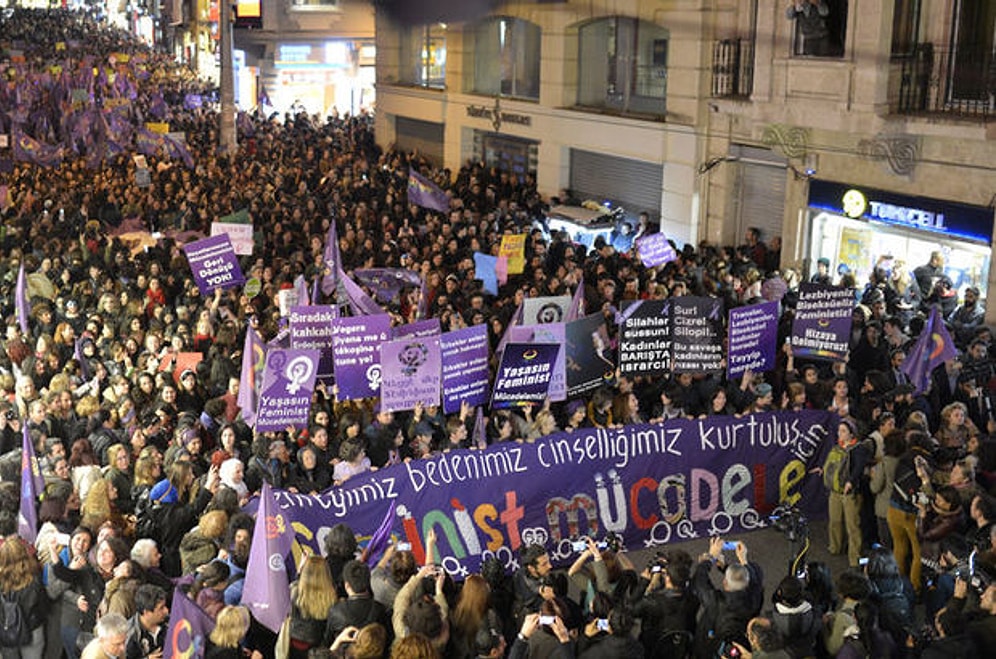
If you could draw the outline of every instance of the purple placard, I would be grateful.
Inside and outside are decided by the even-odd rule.
[[[504,349],[492,392],[491,405],[493,409],[541,405],[547,397],[558,354],[561,350],[560,344],[517,343],[508,343]]]
[[[723,370],[724,359],[723,348],[723,305],[721,300],[707,297],[684,296],[671,299],[672,370],[676,373],[688,372],[697,373],[717,372]]]
[[[629,303],[618,316],[619,334],[618,364],[620,375],[658,375],[669,372],[671,367],[670,300],[637,300]]]
[[[730,309],[729,316],[727,373],[729,378],[738,377],[747,370],[757,373],[769,371],[775,367],[779,313],[779,303],[775,301]]]
[[[640,259],[644,266],[649,267],[653,267],[673,261],[677,259],[677,254],[674,248],[668,241],[665,234],[659,233],[644,236],[637,240],[637,248]]]
[[[338,318],[338,308],[331,305],[314,305],[312,306],[292,306],[289,313],[290,347],[301,349],[311,349],[318,350],[320,354],[318,377],[323,380],[330,378],[334,373],[333,360],[332,322]]]
[[[381,383],[381,409],[385,411],[397,411],[414,409],[418,403],[428,406],[439,405],[442,369],[440,340],[438,336],[408,337],[384,342],[380,345]]]
[[[564,322],[553,322],[548,324],[530,325],[516,325],[511,327],[509,333],[509,340],[521,343],[552,343],[564,345],[566,340],[566,331]],[[561,349],[556,360],[548,394],[551,401],[563,401],[567,399],[568,391],[566,351]]]
[[[333,350],[335,379],[339,389],[339,400],[352,400],[376,396],[380,393],[381,369],[379,361],[379,345],[389,339],[391,323],[389,314],[368,315],[340,318],[333,322]]]
[[[303,427],[307,425],[314,385],[318,370],[319,352],[315,350],[287,349],[274,349],[267,352],[263,378],[262,392],[260,396],[255,423],[255,431],[260,432],[285,430],[288,426]]]
[[[850,288],[804,283],[800,285],[800,292],[790,339],[794,356],[820,360],[843,361],[847,355],[855,300],[853,292]]]
[[[216,288],[226,289],[242,285],[245,281],[236,253],[227,234],[221,234],[186,244],[183,248],[196,283],[203,297],[211,296]]]
[[[811,521],[827,518],[826,497],[821,478],[809,470],[821,466],[831,444],[837,416],[823,410],[669,420],[661,424],[631,426],[610,430],[591,428],[548,436],[531,443],[499,443],[481,450],[460,449],[355,476],[343,485],[312,497],[275,489],[276,510],[285,515],[288,526],[297,530],[296,542],[317,552],[330,527],[343,522],[360,537],[371,537],[395,503],[404,503],[405,513],[394,516],[393,537],[410,543],[417,564],[425,563],[425,535],[433,529],[444,569],[451,575],[477,571],[485,557],[495,556],[512,572],[518,551],[529,541],[544,543],[555,565],[568,565],[578,557],[571,549],[571,539],[583,535],[600,538],[610,531],[618,533],[628,549],[662,548],[677,538],[704,537],[720,531],[733,537],[768,525],[767,519],[780,505],[794,506]],[[508,511],[509,523],[498,521],[495,512]]]
[[[392,327],[392,338],[396,339],[406,337],[417,337],[438,336],[441,332],[441,326],[438,318],[429,318],[398,326]]]
[[[197,109],[203,106],[203,99],[200,94],[190,93],[186,93],[184,101],[184,105],[186,109]]]
[[[601,312],[583,317],[566,324],[566,343],[567,363],[567,393],[569,398],[575,398],[614,380],[616,365],[605,322],[605,317]]]
[[[466,401],[469,406],[479,406],[487,403],[489,390],[489,348],[487,328],[483,325],[477,325],[441,334],[443,409],[445,414],[460,412],[461,402]]]

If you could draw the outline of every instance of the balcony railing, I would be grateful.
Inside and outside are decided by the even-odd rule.
[[[987,120],[996,118],[996,54],[991,50],[961,47],[953,49],[941,49],[930,43],[916,45],[912,54],[901,57],[899,96],[892,104],[900,114],[921,115],[938,115]]]
[[[713,52],[712,83],[712,97],[748,97],[752,94],[754,62],[754,41],[750,39],[728,39],[715,42]]]

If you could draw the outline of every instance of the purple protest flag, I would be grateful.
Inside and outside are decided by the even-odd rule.
[[[450,201],[446,193],[433,183],[413,170],[409,170],[408,184],[408,203],[443,213],[449,212]]]
[[[511,337],[511,331],[513,327],[522,323],[523,321],[523,303],[520,303],[508,324],[495,350],[496,355],[500,356]]]
[[[333,217],[330,221],[330,225],[327,233],[323,256],[325,271],[321,281],[321,291],[326,295],[332,295],[336,290],[339,270],[341,264],[335,219]]]
[[[15,291],[15,302],[17,319],[21,330],[24,335],[27,335],[29,331],[29,322],[30,306],[28,296],[24,262],[21,260],[17,277]]]
[[[42,478],[28,428],[29,424],[25,421],[22,428],[21,493],[21,500],[18,521],[18,535],[33,545],[37,537],[37,508],[38,494],[44,490],[44,482]]]
[[[251,325],[247,327],[242,356],[239,391],[236,404],[241,408],[242,417],[249,426],[253,426],[255,421],[258,397],[265,360],[266,349],[261,338]]]
[[[163,659],[202,659],[205,655],[207,639],[216,623],[184,592],[179,588],[175,588],[169,610],[169,622],[163,649]]]
[[[292,547],[293,533],[289,521],[278,508],[269,484],[264,481],[260,495],[246,575],[253,575],[245,580],[241,603],[249,608],[254,617],[267,628],[277,633],[291,609],[289,582],[285,561]]]
[[[303,306],[308,306],[311,300],[304,275],[303,274],[297,276],[294,281],[294,287],[297,292],[298,305]]]
[[[339,281],[343,286],[350,305],[354,314],[361,315],[372,315],[384,313],[384,309],[379,306],[369,295],[347,275],[339,269]]]
[[[428,291],[426,279],[423,277],[420,285],[419,298],[416,313],[416,319],[424,319],[428,314]]]
[[[164,136],[153,132],[143,127],[138,127],[134,133],[135,145],[138,151],[144,155],[149,156],[156,155],[165,144],[165,140]]]
[[[163,142],[170,157],[180,159],[188,169],[194,169],[195,165],[192,154],[184,141],[169,134],[163,136],[164,140]]]
[[[584,316],[585,302],[585,288],[584,279],[582,274],[572,298],[571,304],[565,317],[565,322],[572,322]]]
[[[373,534],[368,542],[364,553],[365,559],[368,565],[375,565],[380,559],[388,545],[391,539],[393,526],[396,515],[396,499],[392,499],[386,514],[377,530]]]
[[[27,162],[44,167],[56,167],[62,164],[63,156],[63,148],[42,143],[15,129],[13,137],[13,154],[16,161]]]
[[[937,306],[933,306],[926,324],[907,358],[900,367],[902,372],[906,374],[918,393],[925,392],[929,387],[932,371],[949,359],[953,359],[958,355],[953,341],[939,314]]]
[[[478,405],[477,407],[475,418],[475,422],[471,436],[471,440],[478,448],[482,449],[487,448],[488,445],[486,431],[486,424],[484,420],[483,407]]]
[[[355,280],[373,290],[376,299],[384,303],[388,303],[397,298],[401,290],[406,286],[411,287],[420,286],[422,282],[420,275],[416,272],[405,268],[371,268],[353,270],[353,276]]]

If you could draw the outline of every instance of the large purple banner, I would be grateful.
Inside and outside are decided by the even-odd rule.
[[[440,340],[438,336],[408,337],[384,342],[380,345],[381,383],[381,410],[386,411],[412,410],[420,403],[425,406],[434,406],[440,403],[441,374],[442,370]]]
[[[316,305],[312,306],[295,306],[290,308],[289,318],[290,344],[292,348],[320,350],[320,359],[318,369],[318,378],[326,380],[333,375],[333,335],[332,324],[338,317],[338,308],[331,305]]]
[[[492,392],[491,407],[497,409],[501,408],[534,406],[542,404],[548,395],[556,360],[562,347],[558,344],[520,343],[508,343],[504,349]]]
[[[333,321],[333,351],[335,379],[339,389],[339,400],[355,400],[379,395],[381,378],[381,369],[379,361],[379,345],[390,337],[391,323],[389,314],[376,314],[343,318]]]
[[[566,328],[563,322],[552,322],[547,324],[516,325],[509,328],[509,340],[520,343],[547,343],[564,345],[566,340]],[[567,400],[568,386],[566,372],[566,351],[561,350],[557,357],[552,375],[548,392],[549,399],[555,402]]]
[[[318,350],[284,349],[272,349],[267,352],[263,378],[262,390],[259,400],[255,424],[255,431],[260,432],[285,430],[290,425],[298,428],[307,426],[312,395],[318,368],[319,354]]]
[[[202,295],[206,297],[212,295],[216,288],[226,289],[242,285],[245,281],[236,253],[227,234],[221,234],[186,244],[183,248],[196,283]]]
[[[590,429],[552,435],[527,444],[501,443],[482,450],[457,450],[364,474],[314,497],[276,490],[276,503],[297,533],[293,558],[298,559],[304,546],[319,552],[330,527],[345,522],[365,542],[381,525],[392,503],[398,503],[393,536],[410,543],[420,565],[424,559],[424,537],[434,529],[444,569],[454,576],[477,571],[483,560],[495,556],[511,571],[524,544],[543,543],[556,564],[566,565],[578,556],[570,548],[570,538],[586,534],[598,538],[611,531],[621,535],[627,548],[637,550],[715,534],[733,535],[767,526],[768,516],[779,506],[795,506],[812,520],[826,517],[826,499],[820,477],[809,470],[821,464],[832,442],[829,429],[836,427],[836,417],[824,410],[668,421],[664,424],[631,426],[616,430]]]
[[[481,406],[487,403],[489,391],[489,349],[487,328],[483,324],[445,333],[441,335],[443,410],[445,414],[460,412],[461,402],[466,401],[469,406]]]
[[[772,370],[775,366],[779,312],[779,304],[775,301],[730,309],[729,313],[727,373],[729,378],[738,377],[747,370],[758,373]]]
[[[671,363],[671,347],[670,310],[671,300],[642,300],[630,302],[619,316],[619,339],[618,360],[619,370],[622,375],[659,375],[670,371]]]
[[[800,292],[791,334],[791,344],[794,356],[821,360],[842,361],[847,356],[855,300],[853,292],[850,288],[804,283],[800,285]]]
[[[698,373],[723,371],[723,304],[721,300],[714,298],[690,296],[684,296],[671,299],[672,368],[675,373],[687,372]]]

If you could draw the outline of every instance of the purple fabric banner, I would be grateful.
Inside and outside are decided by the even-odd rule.
[[[721,300],[707,297],[685,296],[672,299],[671,310],[672,370],[676,373],[689,372],[696,373],[717,372],[723,370],[723,304]]]
[[[629,376],[638,375],[657,375],[670,372],[671,365],[670,300],[640,300],[629,303],[618,316],[619,334],[618,363],[620,374]]]
[[[184,107],[188,109],[197,109],[203,106],[203,97],[199,94],[191,93],[187,93],[184,98]]]
[[[611,348],[604,315],[600,313],[595,313],[566,324],[567,394],[568,398],[575,398],[606,384],[611,384],[615,376],[616,364]]]
[[[449,209],[449,197],[436,185],[413,170],[409,174],[407,195],[408,203],[440,212],[445,214]]]
[[[637,240],[637,248],[640,260],[645,267],[653,267],[673,261],[677,259],[677,254],[674,248],[668,241],[665,235],[661,233],[646,235]]]
[[[758,374],[775,368],[779,311],[779,302],[764,303],[730,309],[729,314],[727,372],[729,378],[740,377],[747,369]]]
[[[339,318],[333,322],[333,347],[335,380],[338,385],[340,400],[355,400],[379,395],[381,379],[381,366],[379,360],[379,345],[389,339],[391,323],[389,314],[379,314]]]
[[[403,325],[392,327],[392,339],[399,339],[405,337],[417,337],[438,336],[441,332],[441,326],[438,318],[430,318]]]
[[[249,608],[256,620],[277,634],[283,622],[291,610],[289,580],[286,564],[292,548],[294,533],[291,523],[276,504],[274,494],[268,483],[264,482],[259,499],[250,553],[241,603]]]
[[[376,299],[383,304],[396,300],[403,287],[419,287],[421,283],[421,277],[417,272],[404,268],[372,268],[370,269],[358,269],[353,271],[353,276],[356,281],[366,286],[372,290]]]
[[[381,410],[396,411],[415,409],[417,403],[422,403],[425,407],[439,405],[441,381],[441,352],[440,341],[438,337],[410,337],[382,342],[380,346],[381,382]]]
[[[804,283],[800,285],[800,291],[790,339],[795,358],[804,358],[833,361],[842,361],[847,355],[855,301],[853,292],[850,288]]]
[[[554,322],[547,324],[517,325],[510,328],[509,336],[511,341],[519,343],[547,343],[564,345],[567,339],[566,328],[564,322]],[[567,355],[566,350],[560,350],[555,363],[548,394],[551,401],[557,402],[566,400],[568,396]]]
[[[21,484],[21,498],[18,519],[18,535],[33,545],[37,537],[38,524],[37,513],[38,496],[44,489],[44,483],[31,439],[27,421],[23,421],[22,435]]]
[[[19,265],[15,288],[15,304],[18,323],[25,340],[28,341],[30,310],[30,302],[28,297],[27,286],[24,262],[22,260]]]
[[[206,655],[207,638],[215,626],[214,621],[178,587],[173,594],[169,614],[169,621],[163,649],[163,659],[201,659]]]
[[[239,391],[237,399],[237,404],[240,408],[243,420],[250,426],[254,426],[259,395],[262,385],[262,379],[265,363],[266,347],[257,331],[250,324],[246,331],[241,362]]]
[[[333,333],[332,324],[338,317],[337,307],[329,305],[316,305],[312,306],[299,306],[291,307],[289,315],[290,341],[290,348],[311,349],[321,352],[318,367],[318,378],[324,380],[331,377],[334,372],[333,359]]]
[[[931,308],[931,312],[927,322],[906,360],[902,364],[901,369],[908,377],[918,393],[924,392],[929,388],[932,371],[946,361],[957,357],[957,351],[950,335],[941,318],[936,305]]]
[[[321,289],[323,294],[328,295],[335,293],[338,285],[338,275],[341,264],[337,234],[336,223],[332,217],[327,234],[324,248],[323,257],[325,272],[322,277],[321,282]],[[337,299],[336,304],[340,303]]]
[[[719,535],[736,535],[769,525],[768,517],[779,506],[795,506],[810,520],[826,519],[826,499],[820,476],[808,472],[821,464],[833,441],[836,416],[823,410],[667,421],[663,424],[628,426],[617,430],[587,429],[541,438],[534,443],[493,445],[483,450],[454,450],[430,459],[417,460],[354,477],[344,485],[311,497],[277,490],[275,509],[285,515],[285,524],[299,530],[293,554],[316,549],[332,525],[346,523],[364,543],[381,527],[388,501],[399,501],[392,529],[396,537],[410,543],[418,565],[425,560],[424,537],[434,529],[443,567],[451,574],[477,571],[482,561],[495,556],[511,571],[524,544],[544,544],[556,565],[568,565],[577,558],[569,539],[583,534],[601,539],[609,531],[619,534],[629,550],[666,546],[668,542]]]
[[[257,432],[285,430],[288,426],[301,427],[307,426],[312,394],[318,369],[319,352],[315,350],[287,349],[271,349],[267,353],[261,394],[259,398],[255,428]]]
[[[441,339],[443,410],[447,414],[459,412],[462,400],[473,406],[481,406],[487,404],[489,391],[489,348],[487,327],[483,325],[477,325],[442,334]]]
[[[196,283],[202,295],[206,298],[211,296],[216,288],[226,289],[242,285],[245,281],[237,256],[227,234],[220,234],[184,245],[183,249],[186,255]]]
[[[15,129],[12,136],[13,142],[13,147],[12,151],[15,161],[28,162],[43,167],[58,167],[62,162],[64,156],[62,147],[45,144]]]
[[[548,395],[556,361],[561,348],[560,344],[518,343],[510,342],[505,347],[497,373],[491,399],[491,409],[515,407],[537,406],[542,404]]]

